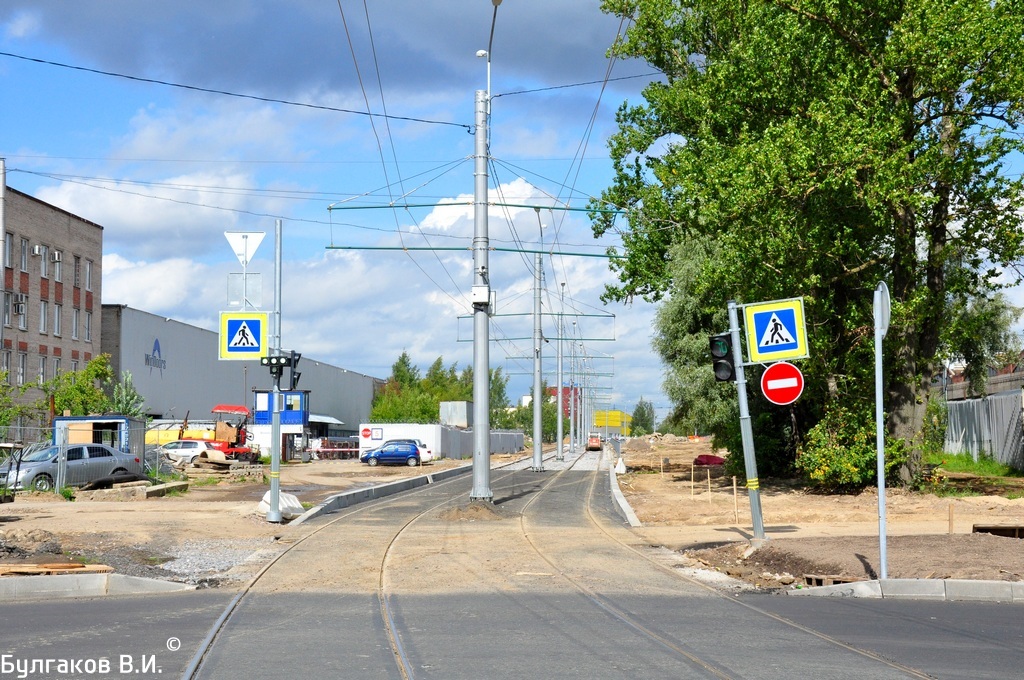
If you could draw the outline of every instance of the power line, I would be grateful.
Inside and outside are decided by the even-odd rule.
[[[472,125],[403,116],[394,116],[301,102],[208,88],[96,69],[0,51],[1,56],[62,68],[157,85],[250,100],[327,111],[411,122],[458,127],[472,131]]]

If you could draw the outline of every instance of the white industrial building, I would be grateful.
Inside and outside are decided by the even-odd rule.
[[[217,333],[123,305],[102,304],[102,351],[111,355],[111,365],[119,379],[123,371],[130,372],[135,388],[145,400],[144,410],[151,418],[181,420],[187,416],[193,422],[211,419],[211,408],[219,404],[241,404],[254,411],[254,390],[271,390],[274,386],[268,370],[256,361],[219,360],[219,337]],[[303,357],[298,368],[301,378],[298,388],[309,393],[310,431],[311,436],[345,436],[357,434],[359,423],[368,421],[375,389],[384,382],[376,378],[340,368],[309,357]],[[287,371],[281,388],[287,388]]]

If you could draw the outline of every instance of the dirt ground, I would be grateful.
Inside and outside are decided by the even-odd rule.
[[[877,489],[849,495],[812,494],[795,483],[770,483],[763,486],[760,495],[767,545],[744,558],[753,534],[749,498],[741,483],[725,476],[721,467],[692,466],[697,455],[712,453],[708,442],[668,436],[647,441],[635,440],[626,443],[622,451],[627,473],[618,477],[621,489],[644,526],[639,531],[652,543],[685,553],[699,566],[715,569],[767,589],[806,583],[805,577],[877,578],[880,572],[879,507]],[[1017,580],[1024,578],[1024,546],[1020,539],[973,532],[975,525],[1024,526],[1024,499],[1009,499],[999,495],[947,496],[887,488],[885,503],[887,576],[891,578],[935,578]],[[939,483],[948,488],[985,489],[984,480],[950,475]]]
[[[746,490],[718,467],[692,466],[695,456],[712,452],[707,442],[667,436],[653,440],[632,440],[622,447],[626,473],[618,476],[620,487],[643,525],[636,530],[647,543],[685,554],[693,567],[720,571],[762,588],[796,587],[809,576],[833,579],[876,578],[880,571],[879,510],[877,493],[871,490],[855,495],[811,494],[796,484],[772,483],[761,489],[763,523],[768,540],[766,546],[745,556],[753,532]],[[118,572],[217,585],[253,572],[242,567],[248,556],[275,548],[275,538],[287,535],[287,525],[267,523],[254,509],[269,487],[264,483],[239,481],[199,482],[182,495],[131,502],[77,500],[71,503],[51,494],[20,494],[14,503],[0,505],[0,562],[56,562],[68,560],[108,564]],[[887,575],[891,578],[962,578],[1017,580],[1024,578],[1024,546],[1019,539],[972,532],[975,525],[1024,525],[1024,499],[1011,500],[998,495],[948,497],[889,489],[886,495]],[[281,493],[290,493],[309,507],[340,491],[379,483],[402,476],[437,471],[470,461],[439,460],[421,468],[375,467],[348,460],[285,464],[282,468]],[[986,490],[982,479],[956,479],[945,483]]]

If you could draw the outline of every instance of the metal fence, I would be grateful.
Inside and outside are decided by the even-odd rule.
[[[952,454],[970,453],[975,460],[984,455],[1020,470],[1024,470],[1024,424],[1022,420],[1022,408],[1024,393],[1019,389],[980,398],[947,402],[948,420],[944,450]]]
[[[100,478],[123,472],[155,476],[160,462],[160,453],[154,449],[145,450],[145,428],[143,424],[140,431],[130,430],[115,431],[110,429],[58,428],[56,437],[50,428],[19,427],[19,441],[9,448],[10,454],[0,460],[0,486],[7,491],[20,490],[33,490],[58,493],[65,487],[78,487]]]

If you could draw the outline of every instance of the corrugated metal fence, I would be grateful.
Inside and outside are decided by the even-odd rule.
[[[1022,400],[1024,393],[1018,389],[981,398],[947,402],[948,422],[946,434],[945,451],[952,454],[969,453],[977,460],[980,455],[988,455],[997,461],[1024,471],[1024,456],[1022,436],[1024,425],[1022,421]]]

